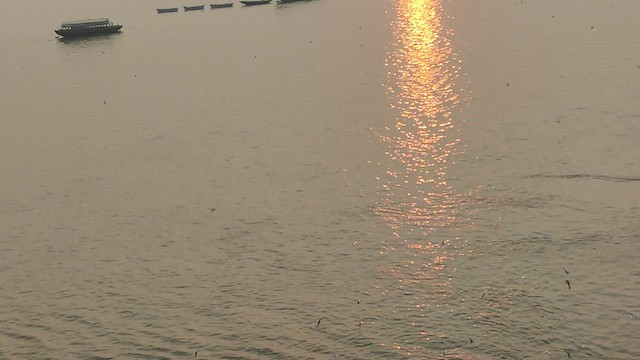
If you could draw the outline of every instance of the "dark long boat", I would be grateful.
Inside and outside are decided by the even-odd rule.
[[[246,6],[257,5],[267,4],[271,2],[273,0],[241,0],[240,2]]]
[[[280,4],[290,3],[294,2],[305,1],[310,1],[308,0],[278,0],[277,2]]]
[[[187,11],[198,10],[202,10],[204,9],[204,5],[199,5],[195,6],[184,6],[184,10]]]
[[[211,9],[224,8],[228,7],[232,7],[233,5],[233,3],[231,2],[227,3],[211,4],[210,5]]]
[[[114,24],[106,18],[101,18],[97,19],[91,19],[62,22],[60,28],[54,31],[59,35],[65,37],[77,37],[98,35],[115,33],[120,31],[123,25]]]
[[[158,8],[157,11],[159,13],[168,13],[177,12],[178,10],[177,6],[176,8]]]

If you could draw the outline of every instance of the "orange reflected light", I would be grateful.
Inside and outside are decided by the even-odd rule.
[[[459,103],[460,94],[454,87],[459,69],[447,33],[442,25],[442,0],[395,0],[396,18],[393,25],[396,42],[387,57],[388,79],[388,93],[391,108],[397,113],[394,125],[384,129],[379,138],[388,146],[385,153],[390,159],[384,173],[379,178],[380,183],[378,191],[380,199],[375,211],[392,228],[394,236],[401,241],[386,243],[384,255],[395,256],[382,275],[393,280],[392,289],[403,292],[416,315],[414,319],[419,319],[440,306],[442,299],[451,296],[451,278],[447,268],[454,256],[447,246],[451,240],[434,242],[428,235],[439,229],[447,229],[461,224],[460,213],[466,197],[456,193],[447,176],[448,167],[459,143],[452,114]],[[392,348],[407,355],[425,353],[423,346],[393,343]],[[422,338],[436,339],[439,335],[424,332],[424,321],[412,323]]]
[[[398,113],[394,129],[388,129],[391,135],[381,135],[382,140],[390,146],[387,153],[392,161],[380,189],[381,201],[376,211],[395,230],[403,229],[408,235],[417,230],[425,234],[438,228],[452,225],[458,221],[455,195],[452,187],[447,181],[446,173],[449,157],[456,152],[456,145],[460,140],[452,136],[454,125],[451,112],[459,102],[459,95],[454,89],[454,82],[458,73],[452,49],[441,24],[441,0],[401,0],[396,3],[397,20],[393,24],[397,42],[387,59],[387,65],[391,70],[388,74],[389,84],[388,89],[391,105]]]

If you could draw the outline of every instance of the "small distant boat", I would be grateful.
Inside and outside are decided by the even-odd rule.
[[[76,37],[109,34],[119,32],[123,25],[114,24],[106,18],[99,18],[97,19],[91,19],[81,20],[62,22],[60,28],[61,29],[53,30],[59,35],[65,37]]]
[[[308,0],[279,0],[277,1],[279,4],[288,3],[303,1],[310,1]]]
[[[178,10],[177,6],[176,8],[158,8],[157,11],[159,13],[166,13],[177,12]]]
[[[267,4],[271,2],[273,0],[241,0],[240,2],[246,6],[257,5]]]
[[[233,6],[233,2],[231,2],[227,3],[211,4],[210,5],[211,9],[224,8],[228,7],[232,7]]]
[[[204,5],[199,5],[195,6],[184,6],[184,10],[187,11],[198,10],[202,10],[204,9]]]

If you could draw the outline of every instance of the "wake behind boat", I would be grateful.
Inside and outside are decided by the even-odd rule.
[[[60,28],[54,31],[59,35],[65,37],[76,37],[109,34],[119,32],[123,25],[114,24],[106,18],[99,18],[97,19],[91,19],[81,20],[62,22]]]

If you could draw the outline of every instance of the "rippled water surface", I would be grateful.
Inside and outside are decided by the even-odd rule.
[[[189,359],[238,359],[640,359],[640,106],[640,34],[638,1],[366,0],[315,0],[249,7],[157,14],[155,8],[197,4],[172,1],[7,1],[1,14],[0,101],[0,359]],[[61,21],[104,16],[124,25],[122,34],[74,41],[57,39],[52,31]]]

